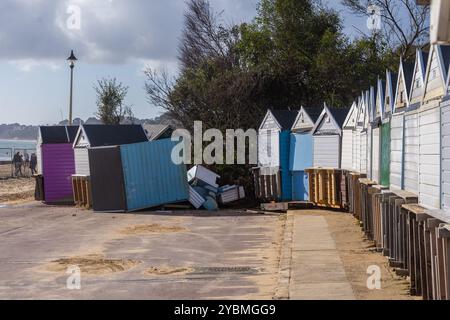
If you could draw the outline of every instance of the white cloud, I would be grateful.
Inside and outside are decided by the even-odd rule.
[[[23,0],[0,0],[0,60],[9,61],[16,65],[22,70],[27,71],[41,65],[52,68],[64,61],[71,49],[75,50],[78,58],[88,63],[109,63],[121,64],[136,60],[148,60],[154,63],[171,65],[176,59],[178,42],[182,28],[185,0]],[[239,22],[250,19],[255,14],[256,0],[211,0],[211,4],[216,11],[224,10],[224,21]],[[78,6],[80,10],[80,29],[67,29],[67,19],[72,18],[73,12],[68,13],[67,8],[71,5]],[[54,60],[54,65],[48,62]]]

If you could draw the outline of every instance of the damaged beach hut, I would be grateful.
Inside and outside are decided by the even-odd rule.
[[[148,141],[147,135],[141,125],[82,125],[79,129],[73,146],[75,155],[75,171],[76,175],[90,176],[89,156],[88,149],[93,147],[112,146],[144,142]]]
[[[173,149],[177,143],[168,139],[155,141],[115,146],[90,148],[89,153],[93,206],[94,211],[107,212],[131,212],[168,204],[189,201],[189,188],[187,180],[187,172],[185,164],[175,164],[171,157]]]
[[[74,152],[72,146],[78,127],[76,126],[41,126],[38,131],[37,147],[38,171],[41,175],[37,177],[37,194],[39,194],[38,200],[41,200],[47,203],[73,203],[73,194],[71,180],[71,176],[75,173]]]
[[[291,200],[292,196],[292,180],[290,175],[289,166],[290,140],[291,129],[299,111],[281,110],[268,110],[260,127],[258,133],[258,174],[254,172],[255,180],[257,185],[256,189],[258,198],[287,201]]]
[[[321,108],[307,107],[309,108],[301,107],[293,126],[290,141],[290,154],[289,167],[292,177],[292,201],[305,201],[309,199],[308,190],[308,176],[304,170],[313,166],[313,143],[312,130],[321,113]]]
[[[341,156],[341,147],[342,127],[350,108],[329,108],[325,105],[322,112],[317,121],[312,131],[313,137],[313,166],[317,168],[319,167],[326,168],[340,168]]]

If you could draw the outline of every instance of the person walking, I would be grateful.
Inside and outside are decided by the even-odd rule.
[[[32,153],[31,155],[30,164],[31,174],[33,175],[37,174],[36,165],[37,167],[37,157],[35,153]]]
[[[18,152],[14,155],[13,160],[13,165],[15,170],[14,173],[15,177],[18,177],[21,172],[21,163],[20,153]]]

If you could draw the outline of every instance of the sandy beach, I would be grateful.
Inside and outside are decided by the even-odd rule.
[[[34,200],[34,194],[35,180],[32,178],[12,178],[10,179],[0,180],[0,204],[15,204],[27,202]]]

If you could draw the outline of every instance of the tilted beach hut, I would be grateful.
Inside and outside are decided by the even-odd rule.
[[[430,49],[424,81],[424,89],[422,103],[419,108],[418,113],[419,148],[418,149],[418,167],[419,201],[421,205],[430,209],[439,209],[441,206],[441,171],[440,167],[441,159],[441,118],[440,103],[446,92],[447,74],[450,61],[450,46],[444,46],[432,45]]]
[[[88,149],[93,147],[97,147],[121,145],[143,142],[149,141],[148,140],[146,133],[141,125],[81,125],[78,131],[73,145],[75,157],[75,174],[86,176],[90,176],[90,169]]]
[[[402,188],[415,194],[418,193],[418,122],[417,110],[412,109],[410,106],[410,94],[411,86],[414,74],[414,64],[404,62],[402,58],[400,61],[397,81],[396,94],[393,114],[404,114],[403,146],[402,177],[403,177]]]
[[[314,167],[331,168],[341,168],[341,147],[342,127],[350,108],[329,108],[325,106],[312,131],[313,137],[313,163]]]
[[[282,110],[270,110],[269,108],[260,126],[258,133],[258,162],[261,175],[278,175],[279,171],[281,178],[281,200],[288,201],[292,199],[292,179],[289,168],[290,154],[290,145],[291,129],[298,114],[298,111]]]
[[[342,132],[342,144],[341,161],[341,165],[342,169],[348,170],[350,171],[354,170],[354,156],[355,152],[354,139],[355,141],[354,135],[356,128],[356,121],[358,113],[358,106],[356,102],[354,102],[351,107],[343,124]]]
[[[168,139],[131,144],[124,144],[119,146],[97,147],[89,149],[91,179],[93,206],[94,211],[107,212],[130,212],[167,204],[187,201],[189,197],[189,186],[187,180],[187,172],[185,164],[175,164],[171,158],[173,148],[179,143]]]
[[[78,127],[76,126],[41,126],[38,131],[37,145],[38,171],[43,177],[44,202],[49,203],[73,203],[73,194],[71,180],[71,176],[75,173],[74,154],[72,146]]]
[[[296,118],[291,130],[292,131],[290,141],[290,156],[289,167],[292,177],[292,200],[297,201],[304,201],[309,199],[308,190],[308,176],[305,172],[305,169],[313,167],[313,143],[312,130],[323,109],[319,108],[309,107],[301,107]]]

